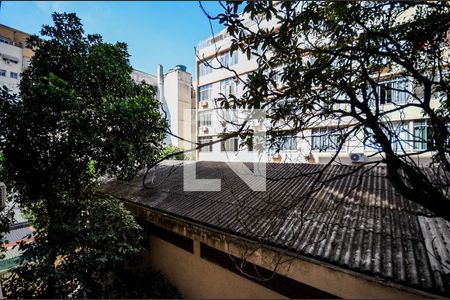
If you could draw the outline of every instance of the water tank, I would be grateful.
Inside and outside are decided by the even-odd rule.
[[[185,65],[177,65],[176,64],[175,69],[179,69],[185,72],[186,72],[187,68]]]

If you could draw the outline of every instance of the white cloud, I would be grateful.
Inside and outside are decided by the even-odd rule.
[[[41,11],[46,13],[59,12],[67,11],[71,5],[73,1],[36,1],[35,4]]]

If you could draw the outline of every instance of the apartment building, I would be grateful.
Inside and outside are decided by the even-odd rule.
[[[157,67],[157,78],[158,98],[161,102],[164,110],[165,116],[169,123],[172,135],[168,135],[165,142],[184,149],[190,149],[192,145],[191,141],[195,141],[195,129],[193,119],[194,117],[192,113],[194,107],[195,101],[193,97],[192,76],[187,70],[184,65],[177,65],[164,73],[162,64]]]
[[[26,45],[26,41],[30,34],[28,34],[16,29],[0,24],[0,87],[6,86],[6,87],[14,92],[18,92],[21,73],[29,64],[30,59],[33,55],[33,51],[25,47]]]
[[[197,130],[199,143],[206,143],[217,140],[220,133],[224,132],[223,119],[217,110],[220,106],[220,100],[223,94],[227,95],[232,94],[238,97],[243,94],[244,83],[247,75],[258,67],[255,56],[248,59],[246,55],[238,51],[230,52],[231,40],[225,29],[218,34],[199,43],[197,47],[196,60],[197,78],[196,82],[197,96]],[[197,152],[197,160],[214,161],[224,161],[233,160],[237,157],[242,161],[264,161],[300,163],[327,163],[336,153],[340,128],[351,126],[351,120],[341,119],[322,122],[296,135],[282,137],[282,144],[281,149],[272,150],[266,147],[266,151],[262,154],[257,155],[253,150],[239,147],[242,141],[238,138],[204,147]],[[420,108],[415,107],[407,107],[406,109],[389,114],[391,129],[399,137],[392,141],[394,150],[403,151],[409,153],[419,153],[411,157],[419,163],[426,164],[430,162],[431,156],[430,152],[418,154],[428,148],[431,142],[431,133],[427,121]],[[407,102],[410,96],[408,91],[420,94],[409,78],[397,76],[395,72],[391,71],[381,75],[377,93],[381,96],[376,104],[374,99],[373,104],[379,106],[381,110],[389,111],[397,105]],[[373,155],[381,149],[362,132],[358,134],[348,139],[336,157],[339,162],[346,164],[358,163],[370,160],[378,160],[380,155]],[[260,26],[275,26],[274,21],[269,21]],[[435,99],[432,104],[436,108],[440,103]],[[232,71],[220,67],[220,63],[228,67]],[[250,27],[252,26],[251,21],[247,21]]]
[[[158,65],[156,72],[156,76],[139,70],[132,70],[131,77],[137,82],[144,82],[157,88],[157,98],[162,104],[163,115],[167,120],[172,134],[166,137],[165,143],[170,144],[184,149],[188,149],[192,147],[192,141],[195,141],[195,128],[193,120],[194,117],[192,112],[195,104],[195,99],[192,84],[192,75],[189,73],[184,65],[177,65],[165,72],[162,65]]]
[[[255,57],[247,58],[244,54],[237,51],[230,53],[231,39],[224,29],[220,33],[201,42],[197,45],[196,62],[197,125],[197,139],[199,143],[209,143],[218,139],[220,134],[227,130],[227,126],[222,122],[228,120],[217,111],[220,106],[220,100],[223,95],[234,95],[239,98],[243,90],[243,84],[241,80],[245,80],[247,75],[258,67]],[[266,162],[271,160],[269,153],[265,152],[259,153],[247,147],[240,147],[243,141],[236,137],[223,142],[217,143],[201,148],[197,153],[196,157],[198,160],[213,161],[227,161],[231,160],[250,161],[257,161]],[[221,64],[231,69],[219,68]],[[294,151],[286,149],[286,154]]]

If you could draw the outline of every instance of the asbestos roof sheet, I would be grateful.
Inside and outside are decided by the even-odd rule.
[[[4,239],[4,241],[8,241],[9,243],[14,242],[18,242],[22,240],[25,240],[31,237],[33,232],[32,231],[31,227],[28,225],[15,229],[11,230],[9,233],[5,234]]]
[[[158,166],[150,172],[146,182],[147,188],[142,185],[142,174],[130,182],[112,180],[101,186],[104,192],[135,203],[194,222],[248,238],[258,242],[289,250],[325,262],[391,282],[450,297],[450,223],[440,218],[432,217],[427,210],[398,194],[388,181],[384,167],[356,171],[353,166],[332,165],[322,172],[324,165],[304,164],[266,164],[266,192],[252,191],[224,162],[196,162],[197,178],[208,179],[221,178],[221,191],[213,192],[183,191],[183,166]],[[253,164],[246,164],[251,169]]]

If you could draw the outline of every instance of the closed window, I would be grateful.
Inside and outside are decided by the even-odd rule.
[[[280,150],[290,151],[297,150],[297,136],[295,135],[285,135],[287,136],[282,136],[276,137],[274,142],[271,148],[276,148],[276,153]]]
[[[408,125],[404,123],[400,122],[392,122],[392,125],[391,134],[389,135],[391,143],[392,148],[395,152],[404,151],[408,150],[408,140],[409,134]]]
[[[12,72],[10,72],[10,77],[14,79],[18,79],[18,73]]]
[[[0,76],[6,77],[6,70],[0,69]]]
[[[202,86],[199,87],[199,101],[205,101],[210,100],[211,97],[212,85],[210,84]]]
[[[425,120],[420,120],[422,121],[415,121],[413,127],[413,144],[414,150],[421,151],[427,150],[431,148],[433,145],[432,133],[432,129],[429,123]]]
[[[336,150],[338,147],[338,141],[339,133],[338,128],[332,127],[324,127],[320,128],[316,128],[312,129],[311,144],[311,150],[325,151]]]
[[[212,142],[212,137],[199,137],[199,144],[203,145],[204,144],[208,144],[208,143]],[[203,146],[198,150],[201,152],[212,152],[213,150],[213,148],[212,143],[211,145]]]
[[[222,66],[227,67],[234,65],[238,63],[238,53],[239,52],[235,51],[232,53],[229,51],[220,56],[219,59],[220,62]]]
[[[212,124],[211,115],[212,117],[212,112],[210,111],[201,111],[203,112],[199,112],[198,116],[199,120],[199,127],[207,126],[211,126]]]
[[[382,130],[390,141],[391,147],[394,152],[404,152],[410,150],[410,143],[409,145],[410,137],[410,133],[408,129],[408,124],[399,121],[395,121],[385,125],[387,129],[383,127]],[[365,129],[366,135],[364,144],[366,149],[380,151],[382,150],[381,145],[375,141],[375,137],[371,129]]]
[[[210,60],[206,62],[201,62],[199,65],[199,76],[203,76],[211,73],[213,69],[210,66],[212,62],[212,60]]]
[[[409,79],[404,77],[400,77],[395,79],[379,82],[376,87],[375,91],[370,88],[368,92],[368,95],[372,103],[375,104],[378,96],[378,104],[382,105],[390,103],[401,104],[406,102],[412,89],[412,85]]]
[[[233,151],[235,152],[239,150],[239,140],[237,137],[233,137],[221,142],[221,151],[224,152],[229,152]]]
[[[237,79],[233,77],[220,81],[220,93],[227,97],[230,95],[232,95],[237,96],[239,91],[239,85],[240,87],[239,79]]]

